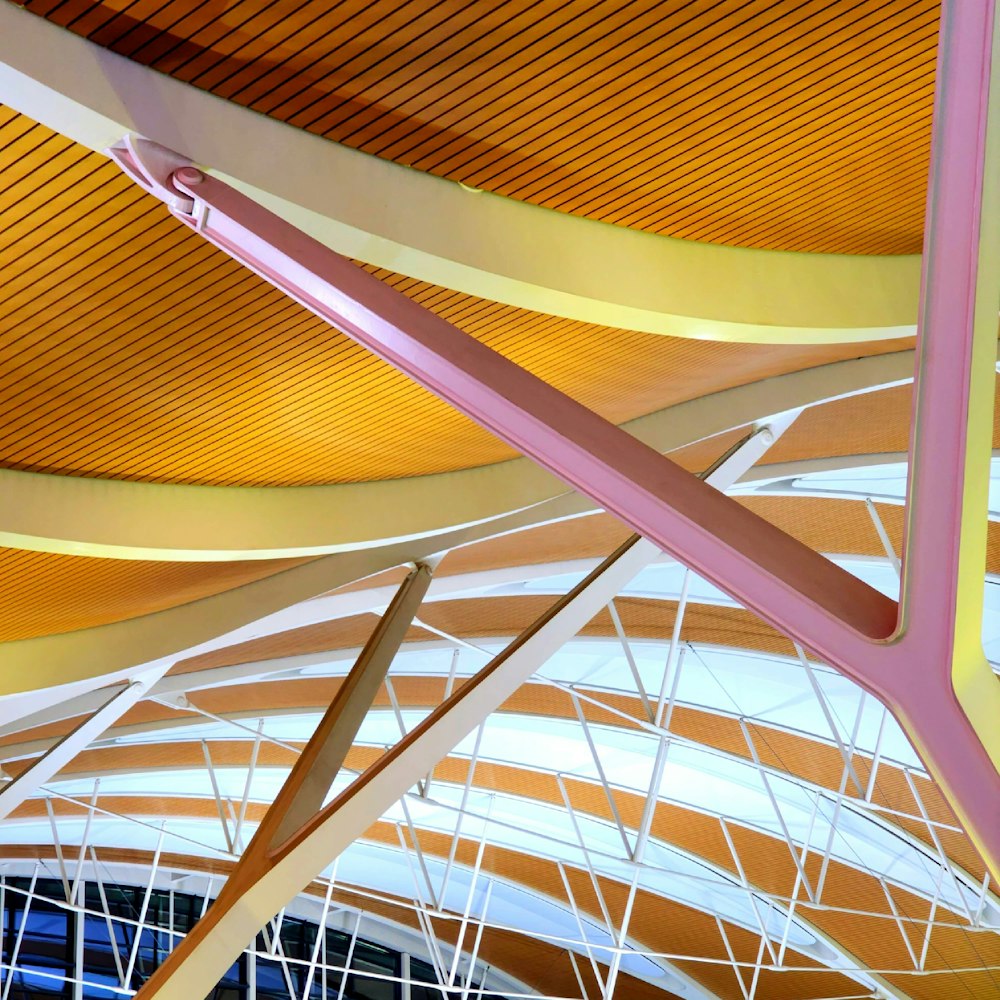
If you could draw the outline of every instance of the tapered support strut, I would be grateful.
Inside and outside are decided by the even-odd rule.
[[[216,902],[139,992],[143,1000],[155,997],[182,1000],[208,992],[266,921],[299,892],[504,701],[660,553],[653,543],[634,536],[477,674],[323,809],[309,815],[309,809],[322,801],[335,771],[333,765],[354,738],[372,678],[346,681]],[[789,413],[757,431],[714,468],[705,481],[719,489],[730,486],[757,461],[795,417]],[[410,600],[418,591],[405,592],[411,575],[375,633],[353,669],[368,663],[373,670],[401,640],[416,609]],[[304,781],[317,764],[322,764],[314,783]],[[353,694],[357,693],[354,706],[337,708]]]
[[[39,791],[41,787],[143,698],[154,683],[166,673],[172,661],[147,666],[141,676],[120,689],[113,690],[96,711],[89,715],[12,781],[0,789],[0,819],[7,817],[24,802]]]
[[[349,751],[429,586],[432,570],[421,563],[408,574],[331,703],[215,902],[177,949],[173,951],[141,991],[144,996],[163,995],[190,997],[205,994],[271,917],[296,895],[328,862],[319,862],[307,852],[299,852],[299,864],[310,872],[299,886],[274,877],[286,841],[297,837],[314,822]],[[271,895],[265,895],[261,887],[271,887]]]

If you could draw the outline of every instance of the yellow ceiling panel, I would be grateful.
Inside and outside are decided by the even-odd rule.
[[[62,633],[131,618],[194,601],[263,578],[310,560],[294,559],[215,563],[129,561],[58,555],[0,547],[0,642],[49,634]]]
[[[7,111],[0,119],[0,412],[0,466],[30,471],[163,482],[233,485],[303,485],[404,477],[476,466],[512,457],[511,449],[187,230],[104,158]],[[751,346],[683,340],[607,328],[504,306],[378,271],[380,277],[572,396],[619,422],[699,395],[772,375],[857,355],[857,345],[817,347]],[[868,353],[901,350],[905,343],[866,344]]]
[[[683,238],[740,245],[844,253],[911,253],[920,251],[938,31],[938,0],[760,0],[596,0],[568,5],[560,0],[507,0],[503,3],[413,0],[390,4],[241,0],[193,5],[189,1],[29,0],[24,7],[123,55],[222,97],[352,147],[470,185],[571,213]]]

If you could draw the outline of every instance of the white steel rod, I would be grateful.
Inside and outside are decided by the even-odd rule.
[[[881,886],[907,951],[913,964],[914,971],[919,968],[919,963],[917,955],[912,946],[909,936],[906,932],[903,921],[886,881],[883,876],[878,876],[878,881]]]
[[[606,928],[610,936],[614,939],[614,925],[605,901],[592,860],[590,851],[588,850],[576,815],[576,811],[572,804],[562,775],[557,773],[557,783],[578,842],[595,895],[603,916]]]
[[[71,897],[69,901],[74,904],[77,900],[78,889],[89,843],[92,824],[99,788],[100,778],[95,778],[93,791],[90,806],[82,835],[73,879],[71,887]]]
[[[454,985],[463,946],[478,883],[487,839],[488,824],[492,810],[494,799],[491,797],[487,814],[479,841],[476,857],[464,908],[459,926],[452,963],[448,977],[448,986]],[[441,907],[445,906],[443,894],[441,900]]]
[[[865,791],[864,799],[871,804],[875,790],[881,760],[883,740],[889,716],[888,708],[882,704],[882,713],[876,739],[868,781]]]
[[[486,926],[487,915],[492,896],[494,882],[491,878],[487,883],[481,917],[477,923],[477,929],[471,954],[469,973],[466,979],[466,986],[461,996],[461,1000],[468,1000],[474,971],[480,948],[484,930]],[[485,966],[480,979],[479,991],[481,995],[485,983],[487,972]]]
[[[244,785],[244,789],[236,822],[234,837],[234,842],[243,845],[242,834],[252,787],[252,783],[255,775],[262,740],[264,721],[263,716],[259,721],[251,752],[247,774]]]
[[[758,926],[762,941],[766,943],[772,961],[777,962],[777,957],[766,928],[766,924],[758,909],[756,896],[747,877],[727,823],[724,818],[719,819],[720,825],[740,880],[747,893],[747,897],[753,911]]]
[[[163,837],[162,833],[157,843],[150,869],[149,880],[144,892],[133,942],[130,952],[126,972],[126,986],[130,985],[139,951],[147,913],[158,868],[162,849]]]
[[[749,993],[742,974],[742,969],[739,963],[737,963],[727,932],[721,919],[716,915],[714,918],[724,945],[729,962],[737,981],[739,988],[744,1000],[749,1000]]]
[[[355,922],[345,959],[345,967],[340,979],[337,996],[337,1000],[343,1000],[345,990],[350,968],[351,968],[363,912],[359,911],[356,915]],[[309,992],[303,991],[303,1000],[308,1000]]]
[[[51,798],[47,795],[44,800],[52,834],[54,848],[67,902],[73,902],[72,896],[64,854],[57,826]]]
[[[818,808],[819,800],[818,795],[814,801],[807,830],[797,868],[796,877],[794,882],[792,896],[789,904],[787,918],[779,947],[778,968],[782,967],[791,926],[793,921],[798,898],[799,889],[802,885],[802,874],[804,863],[808,853]]]
[[[451,842],[440,889],[439,898],[443,907],[449,880],[456,856],[463,820],[466,814],[468,801],[480,752],[482,738],[485,726],[481,724],[477,729],[472,753],[469,764],[456,819],[455,829]]]
[[[579,700],[576,696],[575,692],[571,692],[571,700],[591,754],[600,783],[602,787],[613,818],[624,846],[626,857],[631,860],[634,856],[634,850],[629,840],[616,802],[605,772],[595,743]]]
[[[855,769],[839,730],[828,702],[802,646],[794,642],[794,647],[805,672],[816,699],[820,706],[830,732],[843,760],[844,764],[860,795],[864,795],[864,787]]]
[[[317,927],[316,937],[311,954],[310,962],[305,983],[302,994],[305,999],[309,998],[319,958],[322,941],[325,940],[326,930],[326,924],[329,912],[334,883],[331,881],[328,885],[322,908],[320,920]]]
[[[677,691],[680,672],[680,662],[677,657],[684,655],[680,651],[680,637],[688,600],[690,570],[685,567],[666,660],[659,693],[655,721],[657,725],[669,728]],[[668,708],[667,695],[668,683],[671,691]]]
[[[447,700],[452,695],[457,674],[461,649],[460,645],[453,637],[449,637],[449,641],[453,642],[454,646],[452,653],[448,676],[446,681],[444,695],[444,700]],[[433,767],[426,775],[423,788],[425,797],[429,797],[431,785],[433,777]]]
[[[659,793],[671,743],[670,739],[661,736],[658,742],[649,785],[635,841],[635,847],[633,853],[633,861],[637,864],[642,864],[650,834],[657,804],[660,799]]]
[[[759,980],[765,947],[766,938],[762,936],[760,942],[750,985],[748,992],[748,1000],[754,1000]]]
[[[984,877],[975,913],[974,926],[978,929],[981,925],[981,921],[984,913],[991,880],[991,873],[987,870]]]
[[[614,993],[617,982],[636,896],[639,872],[640,868],[636,867],[631,881],[623,915],[617,939],[617,948],[610,963],[605,992],[605,1000],[613,1000]]]
[[[11,987],[14,977],[21,946],[29,917],[30,909],[38,874],[38,866],[36,862],[29,886],[29,891],[21,915],[21,922],[16,934],[9,967],[10,971],[3,985],[3,989],[0,995],[0,1000],[8,1000]]]
[[[951,862],[944,849],[938,833],[931,824],[929,815],[918,788],[909,769],[904,767],[903,772],[906,781],[930,835],[938,855],[938,864],[942,870],[947,872],[957,896],[970,925],[974,924],[974,919],[966,898],[966,894],[958,879]]]
[[[881,542],[886,555],[896,574],[897,579],[901,579],[901,561],[897,555],[876,507],[871,497],[866,497],[864,502]]]
[[[922,972],[925,969],[927,956],[930,945],[931,937],[934,926],[934,921],[944,877],[944,870],[940,869],[938,875],[935,893],[931,906],[920,955],[918,967]]]
[[[421,870],[427,889],[431,905],[439,911],[442,907],[442,901],[436,896],[424,854],[405,797],[402,797],[399,801],[417,860]]]
[[[646,714],[650,722],[655,722],[655,715],[643,683],[619,614],[614,598],[606,605],[610,615],[638,694]]]
[[[72,919],[73,935],[73,956],[72,963],[75,980],[72,984],[72,1000],[83,1000],[84,952],[85,922],[77,913]],[[76,878],[73,885],[74,903],[77,889],[83,884]],[[66,919],[70,919],[69,914]]]
[[[228,852],[235,853],[233,840],[229,828],[228,820],[226,818],[219,787],[208,744],[206,740],[202,739],[201,744],[207,772],[209,776],[220,823]]]
[[[741,718],[740,725],[745,740],[772,807],[793,860],[799,872],[803,885],[810,900],[815,902],[816,898],[802,861],[799,857],[776,796],[770,783],[768,775],[762,764],[751,734],[745,720]]]
[[[122,988],[127,988],[127,985],[124,968],[121,962],[121,958],[108,903],[105,888],[98,869],[98,864],[95,850],[91,846],[91,855],[95,878],[108,932],[110,948]]]
[[[581,1000],[590,1000],[589,994],[585,986],[575,954],[571,949],[567,949],[567,953],[569,957],[573,970],[579,986],[581,995]]]
[[[577,923],[581,943],[590,961],[592,969],[600,991],[603,997],[605,989],[605,981],[597,962],[593,948],[586,934],[581,914],[563,864],[558,862],[557,867],[567,895],[567,900]]]

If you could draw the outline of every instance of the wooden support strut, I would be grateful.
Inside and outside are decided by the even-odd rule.
[[[234,938],[226,935],[226,916],[241,912],[246,923],[245,894],[274,868],[283,844],[318,814],[401,645],[431,582],[432,570],[425,564],[419,564],[407,575],[335,696],[213,905],[142,989],[143,996],[155,995],[197,943],[208,938],[217,954],[225,953],[222,972],[280,906],[305,886],[294,886],[280,896],[277,905],[250,918],[253,925]],[[176,995],[193,996],[189,990]],[[312,870],[305,883],[316,875]]]

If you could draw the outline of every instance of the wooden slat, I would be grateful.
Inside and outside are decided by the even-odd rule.
[[[27,1],[28,9],[122,54],[221,96],[353,147],[468,184],[572,213],[684,238],[741,245],[842,253],[913,253],[921,247],[939,0],[695,0],[533,0],[348,2],[239,0],[225,5],[184,0]]]
[[[453,470],[512,458],[511,450],[187,230],[104,159],[16,115],[0,121],[0,410],[0,465],[30,471],[166,482],[230,485],[291,485],[365,481]],[[858,346],[806,347],[750,346],[682,340],[606,328],[500,305],[370,268],[379,277],[614,421],[623,421],[683,400],[753,380],[859,354]],[[866,344],[865,353],[899,350],[904,343]]]
[[[225,591],[279,572],[310,560],[294,559],[215,563],[133,561],[56,555],[0,547],[0,642],[67,632],[156,612]]]

